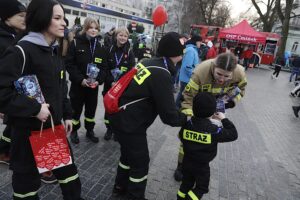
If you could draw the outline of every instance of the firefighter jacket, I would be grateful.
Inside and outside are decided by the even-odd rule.
[[[127,88],[122,95],[119,101],[119,105],[124,107],[126,107],[117,113],[109,115],[109,118],[113,131],[130,134],[137,134],[146,133],[147,128],[151,125],[157,116],[159,115],[163,123],[173,126],[182,126],[186,121],[186,116],[178,111],[175,105],[173,93],[173,85],[171,73],[175,73],[175,65],[167,58],[150,58],[152,59],[147,59],[137,64],[139,70],[138,72],[131,81]],[[138,100],[140,100],[134,103],[131,102]]]
[[[94,38],[88,39],[85,33],[82,35],[77,35],[70,45],[65,62],[67,70],[70,75],[70,80],[72,84],[81,85],[83,79],[88,79],[87,72],[87,65],[91,63],[96,65],[100,70],[97,79],[100,85],[103,83],[106,76],[107,66],[108,68],[107,61],[107,55],[106,51],[104,47],[100,42],[100,38]]]
[[[219,127],[213,123],[212,123],[210,119],[206,118],[199,118],[193,117],[180,129],[179,136],[182,143],[183,144],[184,158],[190,160],[194,163],[205,163],[209,162],[213,160],[217,154],[217,144],[221,142],[228,142],[236,140],[238,138],[238,134],[236,129],[234,125],[230,120],[226,118],[222,120],[222,127]]]
[[[118,47],[116,41],[114,41],[114,43],[108,50],[108,66],[109,70],[106,77],[105,84],[111,84],[114,80],[114,78],[111,72],[111,70],[118,68],[120,70],[121,70],[123,76],[126,72],[127,72],[133,67],[135,66],[135,57],[131,49],[130,48],[130,44],[129,42],[125,43],[122,47]]]
[[[14,86],[14,82],[22,76],[35,74],[37,77],[41,90],[46,102],[50,105],[49,109],[52,115],[55,124],[61,124],[61,120],[72,119],[72,111],[70,103],[67,97],[67,87],[65,69],[61,58],[57,55],[58,49],[57,43],[51,46],[48,45],[41,33],[30,32],[29,34],[20,40],[18,44],[22,47],[25,53],[26,60],[23,74],[21,74],[24,61],[23,55],[20,49],[14,46],[10,47],[4,54],[0,61],[0,112],[8,115],[13,126],[26,128],[32,130],[40,130],[42,122],[35,117],[40,111],[42,105],[34,99],[18,93],[17,92]],[[44,124],[44,128],[48,128],[51,127],[50,118]]]
[[[238,87],[241,91],[232,101],[228,102],[228,106],[225,108],[234,107],[237,102],[244,96],[245,92],[245,88],[247,84],[246,76],[243,67],[238,64],[232,74],[232,78],[223,85],[216,84],[214,79],[213,72],[215,66],[213,58],[209,60],[205,61],[198,65],[196,67],[189,82],[185,88],[183,92],[183,97],[184,99],[182,103],[182,112],[188,115],[192,115],[192,109],[193,97],[199,92],[211,92],[214,96],[218,97],[221,95],[225,95],[233,91],[235,87]]]
[[[4,51],[11,45],[12,45],[15,40],[16,34],[15,30],[4,23],[5,22],[0,21],[0,56],[3,55]]]

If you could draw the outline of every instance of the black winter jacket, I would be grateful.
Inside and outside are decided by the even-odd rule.
[[[237,131],[234,125],[230,120],[226,118],[221,121],[224,128],[219,127],[211,122],[209,119],[203,119],[192,117],[192,119],[187,122],[181,129],[179,133],[179,136],[183,145],[184,157],[189,160],[196,164],[199,163],[206,163],[212,161],[215,157],[217,153],[217,144],[220,142],[228,142],[233,141],[237,139],[238,135]]]
[[[49,46],[42,35],[39,33],[32,33],[32,32],[17,43],[24,49],[26,57],[26,66],[25,64],[23,75],[36,75],[46,102],[51,105],[49,109],[52,115],[55,124],[61,124],[62,119],[72,119],[72,112],[69,100],[67,97],[67,87],[65,69],[62,60],[57,54],[57,46]],[[21,77],[22,66],[24,61],[22,53],[17,47],[13,46],[8,49],[0,60],[0,112],[8,115],[11,123],[17,127],[23,127],[32,130],[39,130],[41,126],[41,121],[34,117],[40,112],[41,106],[36,100],[17,93],[12,83]],[[44,122],[44,128],[50,127],[50,117],[45,124]]]
[[[85,33],[84,35],[79,35],[75,37],[70,46],[67,54],[65,62],[67,70],[70,76],[70,81],[74,84],[81,85],[82,80],[87,78],[87,64],[91,63],[96,64],[100,71],[97,80],[99,84],[103,83],[106,76],[107,67],[107,55],[104,46],[100,42],[99,38],[88,40]],[[96,41],[95,51],[94,52],[94,56],[92,57],[92,51],[94,47],[94,42]]]
[[[109,88],[111,87],[111,83],[115,80],[114,79],[111,72],[112,69],[119,68],[122,72],[123,70],[123,75],[127,72],[133,67],[135,66],[135,57],[131,49],[130,48],[130,43],[128,42],[123,46],[120,49],[117,45],[115,40],[114,43],[108,50],[107,48],[108,54],[108,70],[105,82],[106,86],[104,87]],[[117,59],[119,59],[121,58],[119,65],[117,65]]]
[[[120,99],[119,104],[121,106],[138,99],[145,98],[145,99],[127,106],[126,109],[114,114],[109,115],[110,124],[114,132],[128,134],[145,134],[147,129],[153,122],[158,115],[159,115],[163,123],[173,126],[182,126],[186,121],[186,116],[178,111],[175,105],[173,93],[173,86],[171,74],[168,69],[173,69],[175,68],[173,64],[170,60],[166,59],[167,63],[167,67],[165,66],[163,58],[153,58],[142,61],[142,63],[147,69],[140,70],[139,72],[130,83],[128,87],[124,92]],[[151,68],[147,68],[149,66],[155,66]]]
[[[4,51],[11,45],[12,45],[15,40],[16,34],[15,30],[12,28],[8,26],[3,22],[0,21],[0,56],[3,55]]]

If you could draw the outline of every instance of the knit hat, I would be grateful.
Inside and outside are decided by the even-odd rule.
[[[163,36],[159,42],[157,52],[158,56],[173,57],[183,55],[184,45],[181,43],[179,34],[175,32],[170,32]]]
[[[204,118],[206,118],[212,116],[216,111],[216,99],[211,93],[205,92],[200,92],[194,97],[193,102],[193,113],[195,117]]]
[[[213,45],[214,44],[210,41],[209,42],[208,40],[207,45],[210,49]]]
[[[0,0],[0,17],[3,22],[7,19],[21,12],[26,12],[26,7],[18,1],[16,0]]]

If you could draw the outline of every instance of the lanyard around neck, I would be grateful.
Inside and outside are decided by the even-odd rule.
[[[163,57],[163,61],[166,68],[167,70],[168,68],[168,66],[167,61],[165,57]]]
[[[90,43],[90,50],[92,57],[93,60],[94,55],[97,42],[97,39],[95,39],[94,44],[92,49],[91,41],[89,41]]]
[[[123,52],[118,60],[117,54],[115,51],[115,56],[116,66],[118,67],[120,64],[124,54]]]

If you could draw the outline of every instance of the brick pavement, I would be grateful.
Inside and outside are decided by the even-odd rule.
[[[300,199],[300,119],[295,118],[291,109],[292,105],[299,103],[299,99],[292,99],[288,95],[293,86],[288,81],[289,73],[281,72],[278,80],[270,80],[271,71],[263,69],[251,69],[247,72],[249,83],[244,100],[233,110],[229,111],[227,115],[237,126],[240,135],[236,142],[219,144],[218,155],[211,165],[211,173],[210,192],[202,198],[206,200],[264,200],[293,200]],[[102,139],[105,129],[103,122],[103,110],[99,106],[97,116],[96,132],[101,138],[100,142],[96,145],[86,141],[83,128],[80,132],[81,144],[73,146],[76,163],[79,169],[79,173],[82,183],[82,196],[87,200],[103,200],[112,199],[110,195],[114,179],[119,153],[118,144],[113,141],[106,142]],[[179,141],[176,136],[179,128],[165,127],[158,118],[148,131],[148,138],[151,161],[146,195],[149,200],[175,200],[179,184],[173,180],[173,172],[176,166]],[[6,166],[0,164],[0,200],[6,200],[11,199],[11,173]],[[62,199],[59,187],[55,185],[42,185],[39,193],[42,200],[49,200]]]

